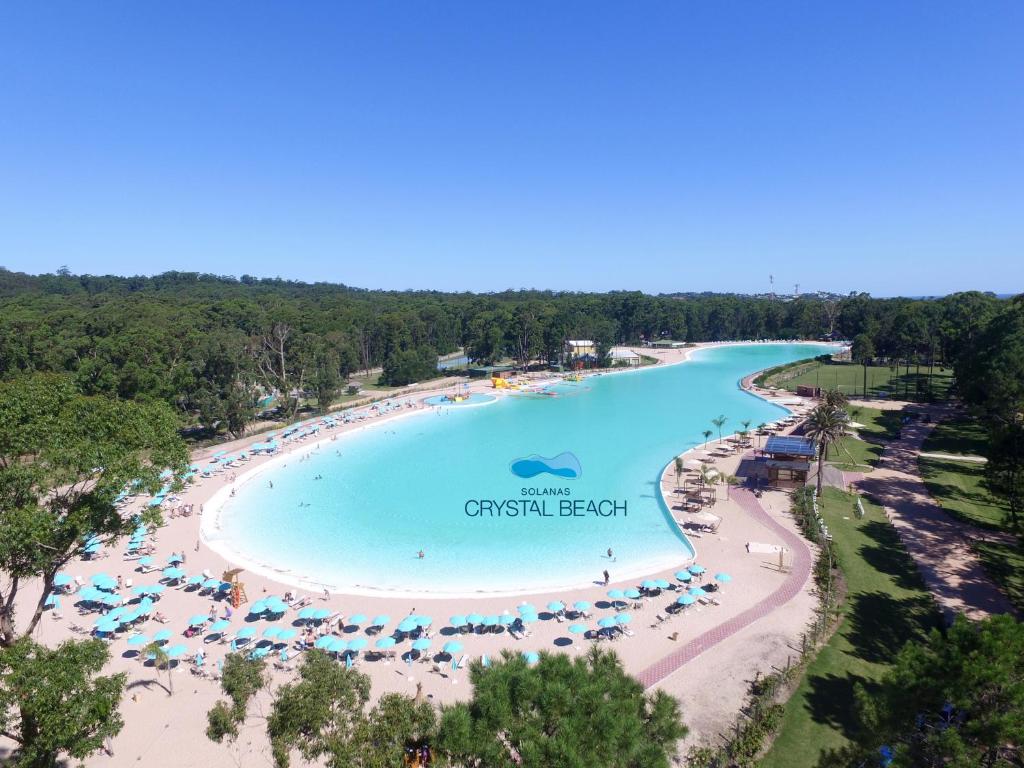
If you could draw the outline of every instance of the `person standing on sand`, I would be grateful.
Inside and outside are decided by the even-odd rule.
[[[609,572],[606,570],[603,571],[604,582],[604,586],[608,586],[610,579]]]

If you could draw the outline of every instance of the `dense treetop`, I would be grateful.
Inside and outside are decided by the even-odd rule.
[[[172,272],[150,277],[31,275],[0,270],[0,380],[38,371],[72,373],[83,393],[166,401],[195,424],[222,423],[238,431],[260,393],[318,392],[329,401],[338,383],[357,369],[383,366],[386,383],[402,384],[431,374],[433,357],[464,347],[475,361],[557,359],[567,338],[593,338],[602,347],[659,338],[698,341],[762,338],[816,338],[830,334],[850,339],[863,334],[877,356],[950,360],[964,337],[978,334],[1004,302],[988,294],[966,293],[935,300],[875,299],[861,293],[842,298],[810,295],[793,299],[710,294],[649,295],[626,291],[601,294],[523,290],[488,294],[374,291],[333,284]]]

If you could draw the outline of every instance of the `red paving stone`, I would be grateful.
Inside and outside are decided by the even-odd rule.
[[[701,634],[643,670],[638,677],[645,688],[649,688],[670,675],[697,656],[787,603],[802,591],[811,573],[812,561],[810,549],[802,538],[773,519],[763,508],[753,493],[745,489],[733,489],[731,496],[752,518],[777,534],[793,554],[792,568],[782,584],[771,594],[747,610]]]

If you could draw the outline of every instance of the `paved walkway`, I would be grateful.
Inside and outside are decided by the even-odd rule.
[[[779,536],[782,541],[793,553],[793,560],[790,572],[778,589],[749,609],[699,635],[642,671],[638,676],[645,689],[653,686],[705,651],[792,600],[804,587],[810,575],[812,563],[811,553],[806,541],[773,519],[763,508],[753,493],[745,489],[736,488],[731,491],[731,498],[754,519]]]
[[[915,421],[903,426],[901,438],[888,444],[876,469],[857,482],[859,490],[885,507],[904,545],[917,564],[927,586],[948,619],[959,612],[977,620],[994,614],[1014,612],[1010,602],[988,575],[967,541],[980,534],[978,529],[952,518],[931,497],[919,474],[917,455],[933,425]],[[951,406],[931,406],[926,409],[933,417],[942,420],[954,414]],[[925,406],[911,406],[909,411],[924,411]]]

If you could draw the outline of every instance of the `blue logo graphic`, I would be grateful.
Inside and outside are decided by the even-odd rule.
[[[581,477],[582,473],[581,463],[572,452],[564,452],[554,457],[548,458],[535,454],[528,457],[517,459],[511,462],[510,469],[513,474],[522,478],[531,478],[543,473],[548,473],[555,476],[568,479],[575,479]]]

